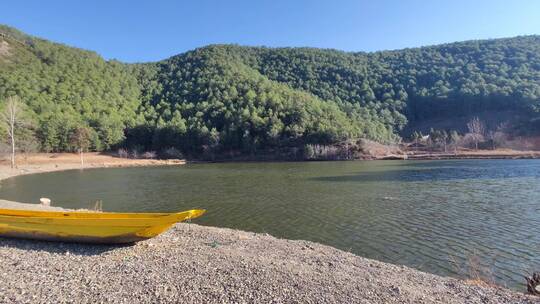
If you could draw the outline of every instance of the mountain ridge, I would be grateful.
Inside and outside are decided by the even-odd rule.
[[[384,49],[372,51],[351,51],[334,48],[328,48],[308,46],[277,46],[255,45],[247,45],[235,43],[212,43],[183,51],[178,53],[158,60],[131,62],[126,62],[116,58],[105,59],[98,52],[80,47],[70,45],[66,43],[51,40],[22,32],[16,28],[5,24],[0,24],[0,35],[11,35],[12,37],[21,41],[25,39],[36,39],[71,48],[94,53],[100,56],[106,61],[114,61],[129,65],[146,64],[161,62],[186,53],[210,47],[230,46],[250,48],[273,49],[290,49],[307,50],[334,51],[349,54],[358,54],[363,55],[379,53],[387,53],[435,47],[441,47],[449,45],[484,42],[488,42],[521,39],[540,39],[540,34],[526,34],[507,37],[489,38],[484,38],[461,40],[416,46],[407,47],[392,49]],[[22,40],[20,37],[24,37]]]

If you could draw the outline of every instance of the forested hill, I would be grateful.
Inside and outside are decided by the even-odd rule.
[[[70,150],[69,138],[74,129],[81,125],[88,126],[92,131],[92,149],[108,149],[124,140],[124,130],[145,122],[141,119],[137,119],[140,103],[140,89],[135,77],[129,73],[126,65],[114,61],[106,62],[96,53],[70,47],[31,37],[11,28],[0,27],[0,99],[0,103],[8,97],[16,95],[26,104],[31,112],[31,124],[32,134],[21,134],[29,145],[34,137],[40,143],[38,148],[49,151],[63,151]]]
[[[141,150],[163,150],[172,146],[187,154],[237,152],[254,154],[272,149],[297,148],[309,144],[334,144],[359,138],[367,138],[382,142],[398,141],[403,129],[412,130],[418,125],[436,118],[452,121],[457,117],[493,112],[503,113],[511,112],[520,118],[514,122],[514,132],[538,132],[537,116],[540,111],[540,36],[531,36],[492,40],[470,41],[418,48],[370,53],[354,53],[308,48],[274,48],[213,45],[181,54],[159,62],[142,64],[125,64],[115,61],[105,61],[95,53],[65,46],[29,36],[5,26],[0,28],[0,99],[15,95],[28,104],[34,126],[23,136],[37,139],[41,149],[53,151],[70,150],[70,134],[80,125],[87,126],[91,132],[92,149],[100,150],[124,146],[137,147]]]

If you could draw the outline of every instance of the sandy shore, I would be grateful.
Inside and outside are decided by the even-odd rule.
[[[8,160],[4,159],[0,160],[0,180],[19,175],[57,171],[86,168],[130,167],[137,166],[181,165],[186,163],[184,160],[164,160],[142,159],[132,159],[120,158],[109,155],[96,153],[85,153],[84,160],[84,166],[81,166],[79,155],[71,153],[36,153],[27,155],[19,155],[17,158],[17,168],[12,169]]]
[[[130,246],[108,246],[43,242],[0,238],[0,274],[3,280],[0,286],[0,303],[539,303],[540,299],[502,288],[471,284],[466,281],[424,273],[407,267],[388,264],[364,258],[330,247],[310,242],[278,239],[268,235],[188,224],[177,224],[174,228],[159,237]],[[60,162],[61,156],[42,162],[35,158],[17,169],[6,172],[4,163],[0,169],[0,179],[16,175],[78,168],[79,163]],[[113,160],[96,155],[95,162],[88,161],[88,167],[112,167],[169,164],[153,161]]]

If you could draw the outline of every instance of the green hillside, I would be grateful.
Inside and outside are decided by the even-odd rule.
[[[62,151],[69,150],[69,133],[79,125],[85,125],[91,128],[93,148],[99,150],[108,149],[124,140],[124,129],[132,127],[143,122],[137,119],[140,102],[140,90],[135,77],[129,73],[127,66],[118,62],[107,62],[95,53],[66,46],[27,36],[10,28],[0,27],[0,32],[5,33],[0,38],[0,44],[3,50],[0,54],[0,101],[9,96],[18,95],[33,111],[35,135],[44,151]]]
[[[513,133],[539,132],[537,118],[540,111],[540,36],[531,36],[503,39],[461,42],[428,47],[371,53],[354,53],[308,48],[274,48],[213,45],[181,54],[159,62],[140,64],[125,64],[115,61],[105,61],[95,53],[28,36],[4,25],[0,30],[0,100],[16,94],[28,105],[33,117],[32,135],[44,151],[67,151],[72,149],[69,143],[70,134],[81,124],[91,129],[92,149],[101,150],[125,146],[158,151],[174,147],[188,154],[236,152],[253,154],[274,149],[300,148],[307,144],[329,145],[365,137],[380,142],[391,142],[429,121],[438,120],[457,121],[457,117],[489,112],[513,113]]]

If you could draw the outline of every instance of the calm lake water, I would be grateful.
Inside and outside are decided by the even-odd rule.
[[[281,238],[310,240],[330,245],[363,256],[397,264],[403,264],[425,271],[442,275],[460,276],[466,269],[467,259],[474,257],[479,259],[481,265],[490,271],[497,282],[516,289],[523,289],[523,275],[540,270],[540,160],[462,160],[456,161],[399,161],[195,164],[177,167],[165,167],[79,170],[17,177],[0,182],[0,198],[35,203],[41,197],[52,197],[54,205],[71,208],[87,208],[100,198],[106,211],[176,211],[194,208],[205,208],[209,213],[194,222],[201,224],[268,233]]]

